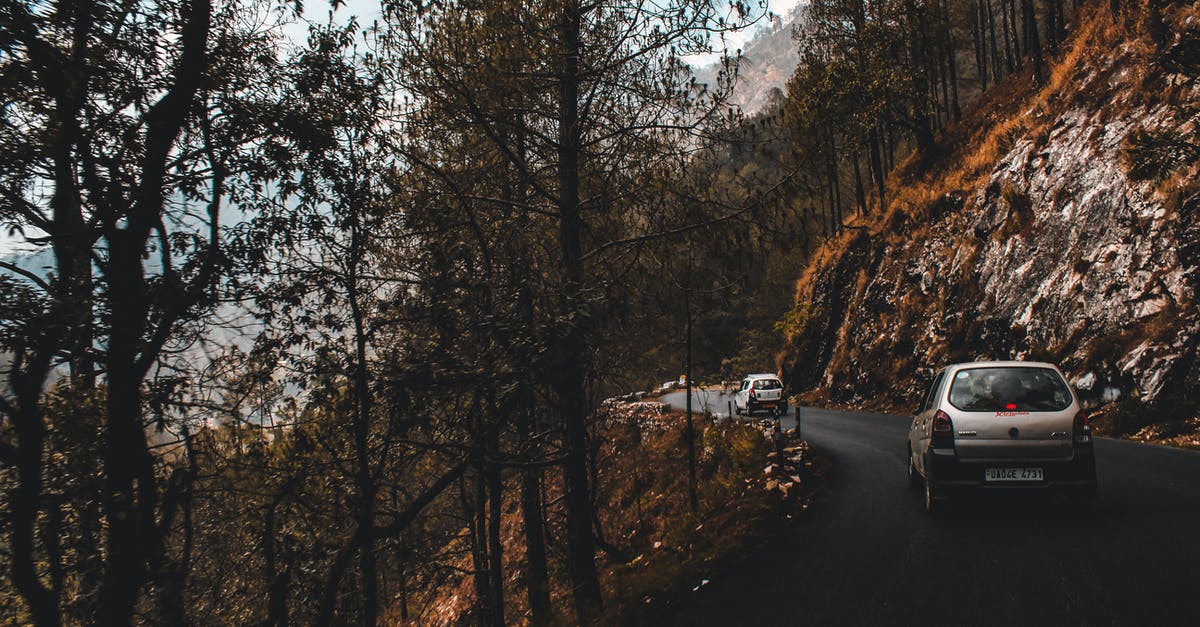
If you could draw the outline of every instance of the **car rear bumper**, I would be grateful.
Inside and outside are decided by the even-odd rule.
[[[1092,447],[1075,447],[1071,459],[1011,459],[965,458],[958,457],[953,449],[930,449],[927,455],[928,469],[934,486],[944,490],[967,489],[1010,490],[1053,490],[1076,491],[1083,489],[1094,489],[1096,482],[1094,454]],[[987,468],[1031,468],[1042,468],[1044,479],[1036,481],[989,482],[985,478]]]
[[[751,413],[759,411],[778,411],[787,406],[785,401],[781,400],[775,400],[773,401],[750,401],[747,407],[747,411]]]

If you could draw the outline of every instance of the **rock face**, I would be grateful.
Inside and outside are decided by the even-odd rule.
[[[818,390],[841,402],[870,401],[894,407],[916,406],[933,371],[949,363],[982,359],[1037,359],[1059,363],[1088,402],[1097,403],[1132,394],[1149,403],[1169,397],[1194,397],[1200,386],[1200,370],[1196,359],[1200,330],[1196,301],[1200,280],[1200,200],[1194,167],[1158,185],[1129,179],[1125,151],[1131,131],[1180,126],[1177,105],[1199,102],[1197,86],[1154,66],[1145,52],[1128,40],[1110,52],[1057,69],[1058,82],[1013,105],[1006,115],[977,116],[981,128],[970,137],[998,140],[1001,145],[983,159],[965,148],[934,166],[930,174],[897,193],[891,212],[828,243],[798,284],[798,307],[808,309],[808,323],[790,342],[782,364],[792,391]]]

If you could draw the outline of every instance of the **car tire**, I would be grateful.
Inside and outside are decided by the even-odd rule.
[[[925,508],[928,515],[933,516],[937,515],[942,510],[943,506],[942,498],[935,486],[931,478],[931,473],[926,469],[924,480],[924,494]]]
[[[922,479],[915,466],[914,460],[910,449],[908,453],[907,474],[908,483],[910,488],[915,489],[922,486]]]

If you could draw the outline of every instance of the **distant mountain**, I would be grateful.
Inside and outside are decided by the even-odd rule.
[[[740,64],[732,101],[747,114],[758,113],[768,102],[773,89],[783,90],[799,63],[797,48],[792,35],[795,28],[804,23],[808,5],[802,2],[785,16],[775,16],[771,22],[752,36],[742,51],[743,57]],[[695,69],[698,82],[711,84],[715,82],[718,69],[716,63]]]

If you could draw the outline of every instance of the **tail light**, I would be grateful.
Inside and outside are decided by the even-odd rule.
[[[756,392],[754,388],[750,388],[749,391],[749,397],[752,398],[756,398]]]
[[[933,426],[931,436],[931,446],[938,447],[952,447],[954,443],[953,426],[950,416],[945,412],[939,409],[936,413],[933,419]]]
[[[1081,411],[1075,415],[1073,427],[1074,437],[1075,444],[1080,445],[1090,444],[1092,440],[1091,435],[1090,418],[1087,413]]]

